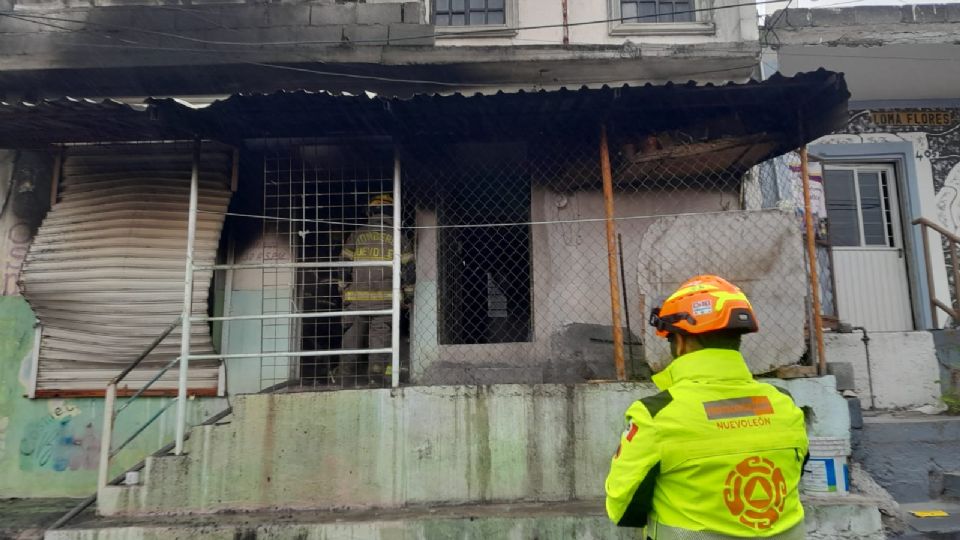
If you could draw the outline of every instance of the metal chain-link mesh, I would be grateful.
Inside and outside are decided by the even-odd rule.
[[[805,269],[801,193],[784,157],[753,168],[749,166],[767,150],[750,139],[699,140],[679,132],[637,136],[627,132],[612,132],[609,143],[615,226],[613,261],[609,261],[599,131],[591,136],[520,139],[506,142],[444,141],[401,145],[404,262],[401,279],[405,290],[401,330],[401,382],[417,384],[466,384],[568,382],[615,379],[613,325],[622,327],[626,371],[631,378],[644,378],[669,360],[669,346],[647,326],[648,312],[688,278],[705,273],[718,274],[741,286],[752,300],[762,331],[744,338],[744,353],[755,374],[800,361],[807,351],[808,280]],[[392,193],[393,151],[392,146],[297,146],[263,155],[264,196],[262,260],[297,262],[345,261],[348,253],[383,246],[392,253],[391,243],[362,233],[391,233],[392,220],[370,206],[374,198]],[[390,269],[280,269],[263,270],[263,313],[311,313],[359,309],[389,309],[390,301],[371,293],[364,300],[347,301],[350,292],[375,293],[390,286]],[[265,320],[262,326],[262,352],[390,347],[390,316],[362,316]],[[262,359],[261,386],[296,378],[302,387],[389,386],[389,354],[341,354]],[[824,314],[835,312],[831,286],[820,287]],[[829,252],[823,247],[817,261],[821,276],[829,276]],[[619,321],[612,321],[611,303],[619,303]],[[611,269],[618,283],[611,294]]]

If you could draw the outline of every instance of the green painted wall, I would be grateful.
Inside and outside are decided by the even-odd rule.
[[[25,397],[32,358],[34,339],[34,315],[26,301],[20,296],[0,296],[0,498],[19,497],[87,496],[95,490],[103,416],[103,400],[99,398],[71,399],[29,399]],[[149,428],[117,456],[110,474],[116,475],[171,440],[173,435],[175,407],[171,407]],[[118,417],[115,441],[123,441],[167,402],[167,398],[140,399]],[[224,399],[197,399],[190,402],[190,420],[196,423],[223,409],[227,405]]]

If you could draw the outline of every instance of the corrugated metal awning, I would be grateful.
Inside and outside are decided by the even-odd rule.
[[[36,396],[101,394],[108,383],[178,316],[182,310],[187,221],[187,205],[193,156],[190,145],[161,144],[82,146],[68,148],[63,163],[59,200],[52,206],[31,244],[21,275],[21,290],[43,325],[36,384]],[[213,264],[230,195],[232,152],[222,145],[207,145],[202,155],[195,260],[200,266]],[[168,336],[122,384],[136,390],[179,353],[180,329]],[[219,371],[217,361],[191,362],[190,387],[194,394],[216,393]],[[212,271],[195,272],[194,315],[205,315]],[[193,325],[191,337],[192,353],[201,354],[213,353],[208,325]],[[152,387],[155,392],[176,391],[176,370],[171,371]]]
[[[774,156],[831,132],[846,116],[848,94],[842,74],[820,70],[791,77],[775,76],[765,81],[723,85],[673,84],[629,87],[465,95],[416,95],[408,99],[302,91],[247,95],[239,94],[198,109],[174,99],[151,99],[144,110],[117,108],[117,103],[92,104],[45,102],[30,109],[10,104],[0,104],[0,147],[88,141],[141,140],[161,136],[188,138],[194,134],[204,138],[232,142],[250,138],[339,137],[382,135],[415,141],[424,136],[479,138],[595,130],[600,121],[625,129],[668,130],[709,123],[713,139],[764,133],[772,141],[771,152]],[[102,129],[115,115],[122,121],[111,130]]]

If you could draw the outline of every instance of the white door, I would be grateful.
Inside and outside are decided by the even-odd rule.
[[[884,164],[852,164],[836,165],[824,164],[824,182],[830,241],[833,251],[838,313],[842,321],[874,331],[905,331],[914,329],[912,310],[897,193],[897,184],[894,167]]]

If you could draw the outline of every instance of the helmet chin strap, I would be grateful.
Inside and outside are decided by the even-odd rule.
[[[685,321],[692,325],[696,325],[696,320],[690,314],[685,312],[677,313],[664,317],[660,317],[660,307],[652,309],[649,321],[650,325],[660,331],[665,331],[669,333],[688,335],[690,333],[674,324],[681,321]]]

